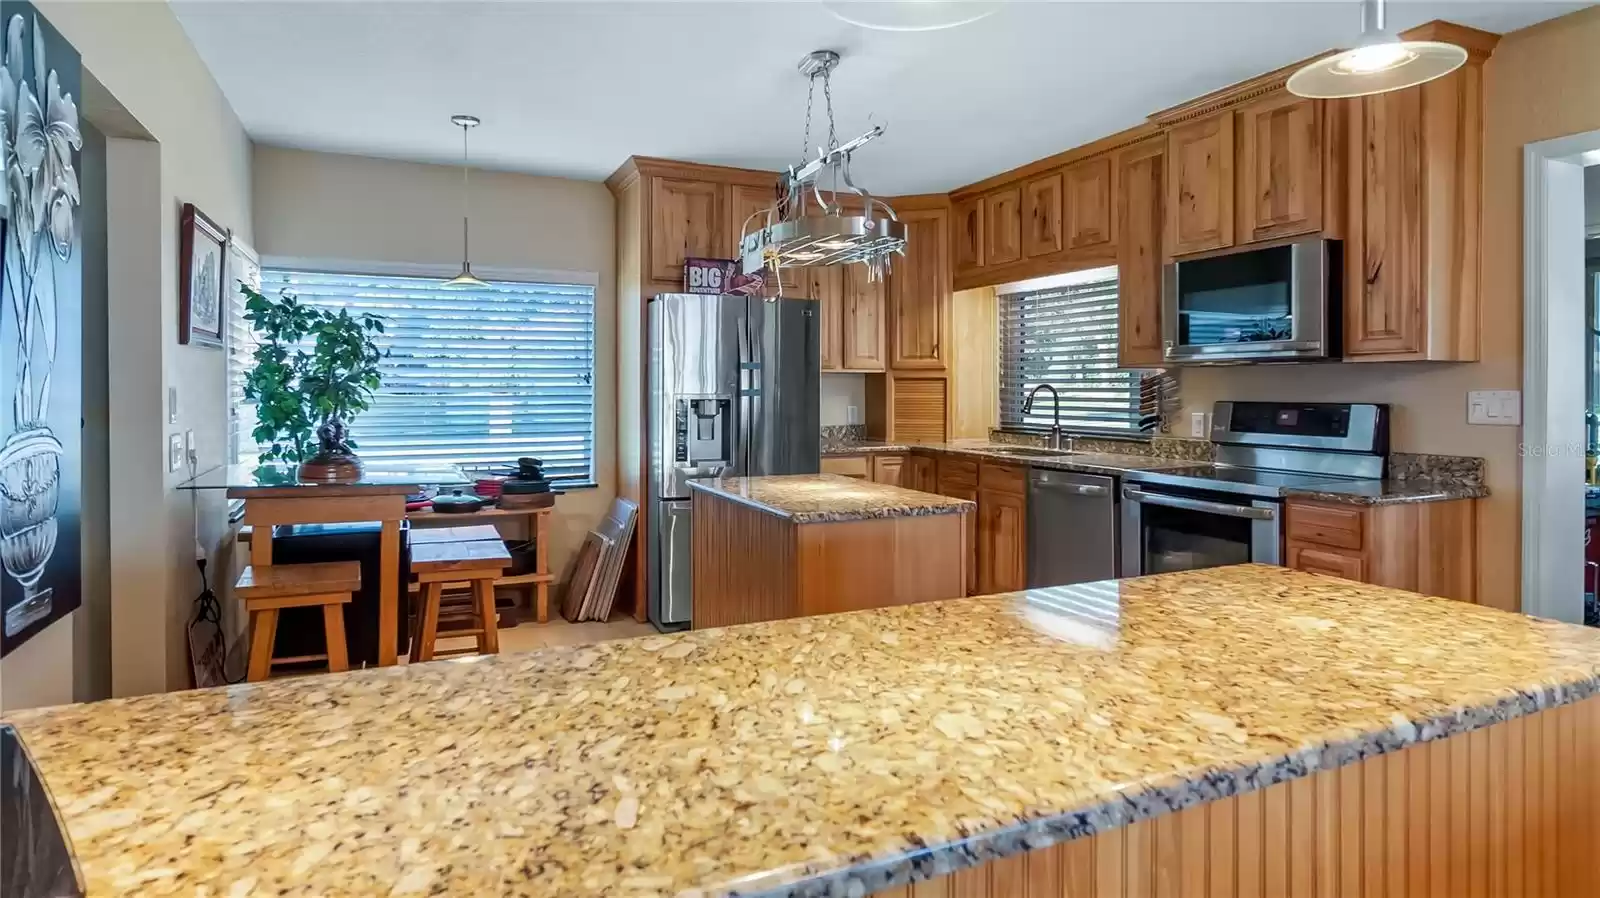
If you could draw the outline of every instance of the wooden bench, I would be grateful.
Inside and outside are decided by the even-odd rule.
[[[343,672],[349,669],[343,612],[361,586],[360,562],[340,562],[246,566],[235,586],[235,595],[244,602],[249,618],[251,637],[247,679],[256,682],[268,679],[274,664],[326,660],[330,672]],[[325,654],[279,658],[273,657],[279,610],[286,608],[322,607],[327,649]]]
[[[410,660],[415,663],[429,661],[440,655],[471,653],[473,648],[437,652],[435,646],[439,633],[440,614],[444,585],[450,582],[466,582],[473,595],[472,625],[466,628],[447,630],[445,637],[476,636],[476,652],[486,654],[498,654],[497,618],[494,601],[495,582],[511,561],[511,556],[499,539],[467,541],[412,543],[411,569],[422,589],[422,604],[418,610]]]

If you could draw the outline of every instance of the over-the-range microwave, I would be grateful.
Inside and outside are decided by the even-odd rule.
[[[1317,237],[1287,240],[1189,257],[1165,265],[1162,301],[1163,351],[1167,363],[1176,365],[1337,359],[1340,354],[1342,258],[1341,241]]]

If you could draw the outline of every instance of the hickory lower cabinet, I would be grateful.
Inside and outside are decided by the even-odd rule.
[[[1299,570],[1466,601],[1476,601],[1476,499],[1366,506],[1290,499],[1285,504],[1285,566]]]
[[[977,513],[972,523],[972,556],[968,568],[972,573],[970,591],[979,595],[1026,589],[1027,551],[1026,518],[1027,468],[947,455],[936,459],[936,491],[943,495],[977,502]]]
[[[820,472],[826,474],[831,474],[902,487],[906,456],[899,454],[830,455],[821,459]]]

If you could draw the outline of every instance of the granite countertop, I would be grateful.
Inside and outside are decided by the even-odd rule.
[[[798,524],[805,524],[963,513],[975,511],[975,503],[839,475],[818,474],[690,480],[691,489],[726,498],[787,518]]]
[[[806,896],[867,891],[1136,821],[1589,696],[1600,677],[1600,631],[1267,566],[1249,565],[678,634],[168,694],[18,713],[14,721],[62,815],[90,895],[388,894]]]
[[[821,450],[822,457],[855,456],[888,453],[901,453],[909,451],[913,447],[909,444],[895,443],[873,440],[865,440],[852,442],[826,445]]]
[[[1210,464],[1197,464],[1196,460],[1158,456],[1079,451],[1053,456],[1020,456],[1002,451],[1015,445],[977,439],[903,445],[872,443],[872,449],[855,449],[855,443],[824,450],[823,456],[855,455],[873,452],[903,452],[915,450],[970,456],[1008,464],[1074,472],[1115,476],[1144,471],[1180,473],[1197,480],[1206,480]],[[1481,498],[1489,494],[1480,479],[1469,476],[1457,477],[1369,480],[1324,480],[1305,487],[1287,486],[1275,490],[1278,496],[1365,506]]]

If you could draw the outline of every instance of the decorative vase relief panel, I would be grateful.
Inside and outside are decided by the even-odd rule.
[[[0,435],[0,605],[3,609],[0,650],[2,657],[80,604],[80,492],[82,233],[79,169],[82,142],[77,101],[82,92],[79,53],[27,2],[0,2],[4,44],[0,70],[0,141],[3,145],[4,210],[0,290]]]

